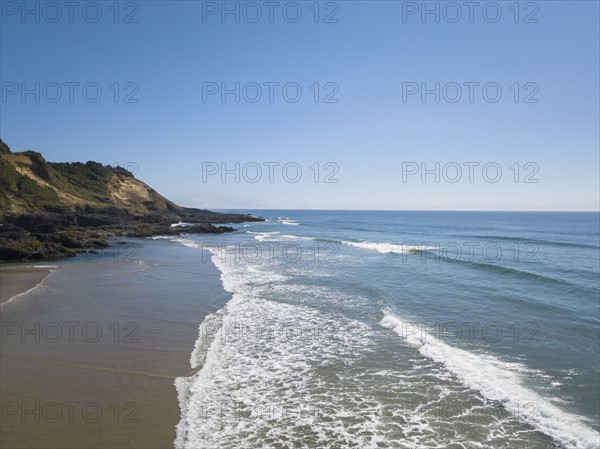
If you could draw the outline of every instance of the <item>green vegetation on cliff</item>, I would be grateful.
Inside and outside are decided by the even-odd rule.
[[[30,178],[19,173],[13,164],[0,155],[0,211],[4,213],[18,208],[24,211],[32,211],[36,210],[51,211],[59,204],[59,197],[53,189],[40,184]],[[17,208],[14,204],[18,204]]]
[[[176,212],[184,209],[165,198],[144,183],[136,179],[132,173],[121,167],[106,166],[96,162],[55,163],[47,162],[40,153],[33,151],[14,153],[0,139],[0,169],[1,177],[0,212],[4,215],[13,214],[53,212],[57,213],[73,211],[100,212],[108,208],[114,208],[130,214],[142,214],[152,212]]]

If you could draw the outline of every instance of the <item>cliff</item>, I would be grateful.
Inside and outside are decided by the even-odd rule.
[[[0,138],[0,261],[49,259],[70,256],[86,250],[108,246],[108,239],[113,236],[143,237],[147,236],[196,232],[209,233],[233,232],[233,228],[225,226],[214,226],[213,223],[239,223],[247,221],[262,221],[261,217],[239,214],[226,214],[180,206],[165,198],[124,168],[107,166],[96,162],[55,163],[46,161],[40,153],[33,151],[13,152]],[[172,228],[170,224],[180,222],[195,223],[194,227],[182,228]]]

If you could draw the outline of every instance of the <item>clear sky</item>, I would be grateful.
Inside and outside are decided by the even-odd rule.
[[[2,83],[0,135],[13,151],[38,150],[50,161],[95,161],[137,167],[136,176],[179,204],[204,208],[546,210],[599,210],[599,3],[595,1],[486,2],[429,2],[424,6],[433,12],[423,15],[423,2],[381,1],[295,2],[167,2],[157,1],[115,2],[31,2],[24,3],[2,1],[0,75]],[[236,161],[239,165],[240,182],[235,182]],[[222,167],[231,170],[221,182]],[[431,171],[422,182],[423,168]],[[240,12],[223,15],[223,9]],[[222,98],[222,87],[231,91]]]

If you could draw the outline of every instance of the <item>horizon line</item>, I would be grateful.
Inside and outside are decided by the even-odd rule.
[[[297,209],[263,208],[216,208],[214,207],[209,209],[223,210],[242,211],[246,210],[265,211],[273,210],[276,211],[332,211],[351,212],[355,211],[376,212],[502,212],[525,213],[600,213],[600,210],[492,210],[458,209]]]

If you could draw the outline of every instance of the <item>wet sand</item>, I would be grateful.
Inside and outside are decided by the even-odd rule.
[[[198,253],[164,242],[141,241],[143,246],[130,259],[105,257],[95,261],[81,259],[65,263],[43,281],[40,287],[1,306],[2,342],[0,360],[0,395],[2,399],[2,427],[0,445],[3,449],[18,448],[172,448],[179,416],[179,406],[174,382],[176,377],[191,373],[189,359],[198,335],[198,327],[206,314],[219,309],[230,298],[222,288],[217,269],[209,262],[198,261]]]
[[[12,264],[8,265],[0,265],[0,304],[5,302],[16,295],[27,291],[33,288],[41,282],[50,272],[50,268],[37,268],[33,267],[21,268],[17,265]]]

